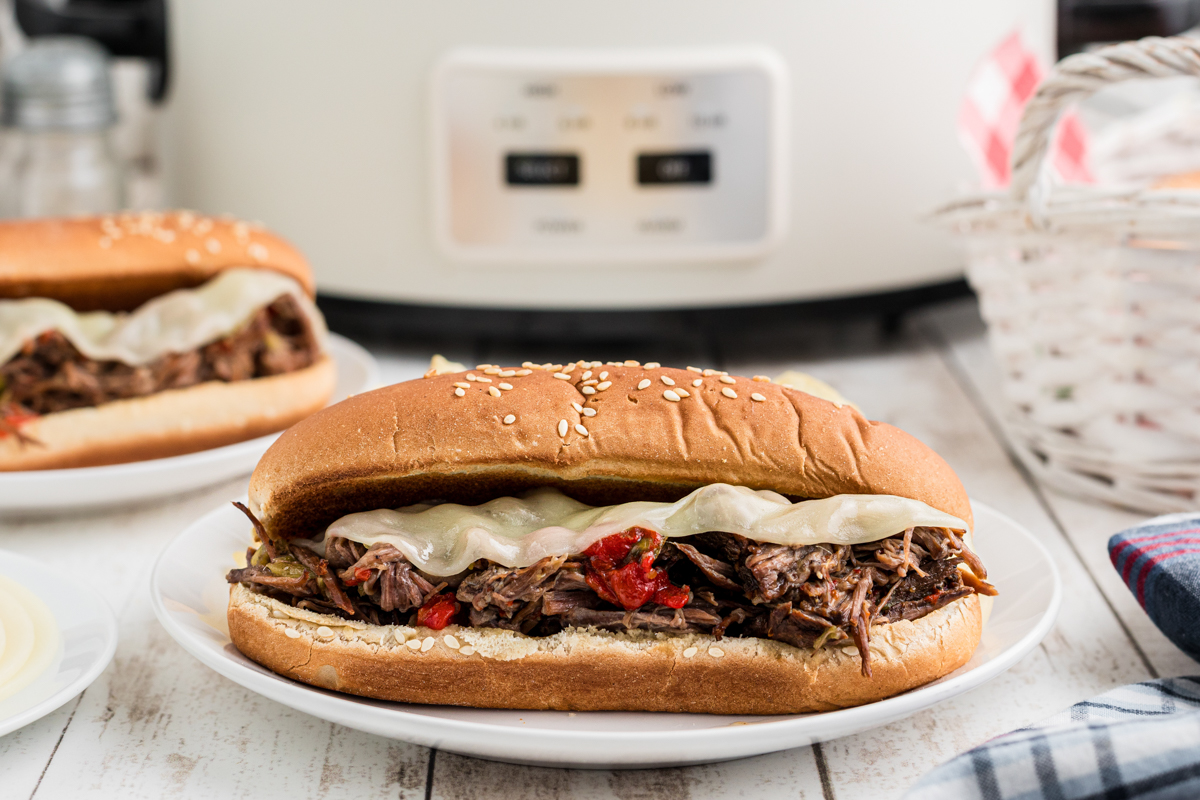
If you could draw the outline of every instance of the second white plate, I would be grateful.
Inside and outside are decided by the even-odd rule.
[[[32,581],[31,576],[53,575],[53,570],[49,565],[12,552],[0,551],[0,573],[22,585],[47,605],[57,624],[61,644],[50,666],[29,685],[0,702],[0,736],[22,727],[52,712],[82,692],[101,674],[113,658],[117,643],[117,624],[109,607],[94,591],[75,581],[44,580]]]
[[[275,433],[254,439],[208,450],[167,458],[97,467],[19,472],[0,472],[0,513],[54,511],[137,502],[201,488],[251,473],[261,456],[280,434]],[[336,334],[330,334],[329,350],[337,366],[337,382],[331,403],[376,387],[379,382],[378,367],[373,357],[359,345]]]
[[[674,766],[713,762],[789,749],[856,733],[896,721],[976,687],[1004,672],[1035,647],[1052,627],[1061,601],[1061,581],[1046,549],[1018,523],[985,505],[974,504],[978,550],[999,593],[974,658],[961,669],[927,686],[865,706],[817,714],[766,717],[604,712],[579,713],[496,710],[389,703],[326,691],[283,678],[246,659],[231,643],[224,625],[228,588],[223,576],[231,566],[231,554],[245,548],[250,536],[245,518],[231,506],[220,507],[194,523],[166,548],[153,568],[151,592],[155,613],[170,635],[204,664],[244,687],[300,711],[359,730],[471,756],[526,764],[586,768]]]

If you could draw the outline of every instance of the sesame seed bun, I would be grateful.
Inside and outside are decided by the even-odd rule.
[[[915,499],[971,523],[968,495],[950,467],[928,447],[891,425],[866,420],[857,409],[768,382],[676,369],[621,366],[591,366],[575,365],[569,374],[541,368],[507,369],[504,376],[474,370],[405,382],[357,396],[323,410],[287,430],[259,462],[250,483],[251,508],[268,529],[288,537],[316,534],[345,514],[369,509],[398,507],[434,499],[474,504],[540,486],[551,486],[592,505],[639,500],[673,501],[706,484],[723,483],[773,490],[794,499],[827,497],[840,494],[891,494]]]
[[[315,291],[311,269],[301,254],[286,241],[259,227],[236,220],[212,218],[185,211],[58,219],[13,220],[0,222],[0,298],[42,297],[58,300],[80,311],[103,310],[115,311],[132,310],[148,300],[171,290],[196,287],[227,268],[254,267],[276,271],[295,279],[311,297]]]
[[[279,431],[325,406],[335,387],[336,371],[333,359],[323,355],[314,365],[290,373],[229,383],[213,381],[182,389],[169,390],[146,396],[48,414],[22,424],[20,433],[36,441],[24,444],[11,435],[0,438],[0,472],[95,466],[168,457],[222,446]]]
[[[862,677],[860,658],[853,647],[797,648],[780,642],[750,638],[716,638],[699,634],[610,633],[591,629],[568,629],[549,637],[533,638],[509,631],[452,626],[440,631],[402,626],[377,626],[297,609],[234,584],[231,588],[227,617],[232,641],[244,655],[281,675],[322,688],[390,701],[495,708],[584,711],[593,710],[686,712],[718,714],[788,714],[830,710],[873,702],[936,680],[967,663],[980,637],[982,622],[978,597],[968,596],[919,619],[873,626],[870,632],[873,678]]]

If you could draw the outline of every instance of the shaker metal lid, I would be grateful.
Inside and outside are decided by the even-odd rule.
[[[39,38],[30,41],[26,48],[5,65],[3,77],[3,108],[0,124],[31,130],[86,130],[108,127],[116,121],[116,116],[106,50],[88,38],[63,36]]]

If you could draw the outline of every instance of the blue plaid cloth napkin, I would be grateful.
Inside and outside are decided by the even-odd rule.
[[[1200,515],[1189,513],[1158,517],[1113,536],[1108,543],[1110,559],[1124,581],[1153,622],[1180,648],[1194,658],[1200,659]]]
[[[947,762],[928,774],[905,795],[905,800],[1094,800],[1167,800],[1200,798],[1200,676],[1157,680],[1126,686],[1076,705],[1038,725],[1005,734]],[[1200,514],[1191,513],[1160,516],[1113,536],[1108,543],[1110,560],[1149,617],[1178,647],[1200,661]]]
[[[1122,687],[1076,705],[1038,725],[1005,734],[950,760],[925,776],[904,795],[904,800],[1180,800],[1200,798],[1200,676],[1149,681]]]

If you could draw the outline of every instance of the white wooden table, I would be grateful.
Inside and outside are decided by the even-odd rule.
[[[853,737],[767,756],[692,768],[643,771],[571,771],[523,767],[480,761],[372,736],[318,720],[259,697],[212,673],[177,646],[154,620],[148,601],[147,576],[158,551],[196,516],[245,492],[244,480],[137,508],[48,519],[0,520],[0,546],[59,566],[55,574],[85,576],[118,613],[121,635],[115,661],[91,688],[52,715],[0,739],[0,799],[93,797],[351,798],[826,798],[879,800],[897,796],[934,765],[979,742],[1116,686],[1157,676],[1200,673],[1199,667],[1169,643],[1143,614],[1108,563],[1106,537],[1140,519],[1138,515],[1042,491],[1014,462],[998,434],[994,405],[998,381],[973,302],[963,301],[923,313],[891,337],[867,323],[801,323],[796,331],[737,335],[694,347],[669,346],[653,352],[500,351],[485,342],[433,343],[418,352],[375,347],[388,382],[412,378],[425,371],[431,351],[472,363],[575,358],[630,358],[717,367],[744,374],[772,374],[795,367],[825,379],[859,404],[868,416],[893,423],[924,440],[949,460],[973,496],[1022,521],[1046,543],[1062,571],[1066,595],[1057,627],[1038,648],[1008,673],[977,690],[903,721]]]

